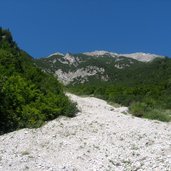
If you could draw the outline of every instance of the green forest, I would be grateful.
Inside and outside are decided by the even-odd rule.
[[[22,128],[34,128],[38,127],[42,125],[47,121],[56,118],[60,115],[64,115],[66,116],[73,117],[77,111],[76,104],[70,101],[67,96],[65,96],[63,89],[63,85],[61,84],[51,75],[43,72],[38,68],[35,65],[32,57],[18,47],[16,43],[15,43],[9,30],[7,30],[0,28],[0,134],[6,133],[12,131]]]

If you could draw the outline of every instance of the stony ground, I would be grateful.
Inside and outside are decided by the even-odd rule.
[[[90,97],[80,97],[73,95],[69,95],[71,99],[77,102],[80,111],[76,117],[70,119],[70,118],[61,117],[53,121],[38,129],[24,129],[1,136],[0,137],[0,171],[21,171],[25,170],[34,171],[91,171],[171,171],[171,123],[163,123],[156,121],[150,121],[143,119],[133,117],[127,113],[127,108],[123,107],[115,108],[109,105],[105,101]]]

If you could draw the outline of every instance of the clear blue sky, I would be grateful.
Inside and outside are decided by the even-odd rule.
[[[154,53],[169,56],[171,56],[171,0],[0,0],[0,25],[5,28],[9,28],[12,32],[15,40],[21,48],[25,50],[34,57],[39,57],[46,56],[57,51],[65,53],[70,52],[76,53],[81,52],[97,50],[106,50],[121,53],[144,52]]]

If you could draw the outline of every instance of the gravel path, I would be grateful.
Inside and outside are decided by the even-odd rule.
[[[61,117],[48,123],[40,129],[24,129],[0,136],[0,171],[21,171],[25,170],[32,171],[90,171],[163,171],[171,171],[171,123],[163,123],[156,121],[149,121],[144,119],[136,118],[128,114],[126,107],[115,108],[107,104],[105,101],[91,97],[80,97],[69,94],[70,98],[77,102],[80,112],[76,117],[72,118]]]

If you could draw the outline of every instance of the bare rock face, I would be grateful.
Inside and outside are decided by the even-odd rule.
[[[144,53],[140,52],[141,53],[135,53],[127,54],[123,54],[121,55],[127,57],[143,62],[149,62],[155,59],[156,58],[162,58],[162,56],[157,55],[148,53]]]
[[[105,101],[90,97],[80,97],[70,94],[67,95],[74,101],[78,103],[78,107],[80,110],[76,117],[72,118],[61,117],[48,123],[42,127],[37,129],[24,129],[0,136],[0,171],[21,171],[25,170],[48,171],[71,171],[75,170],[80,171],[87,171],[91,170],[100,171],[112,170],[119,171],[135,170],[142,171],[146,170],[151,171],[171,171],[171,123],[162,123],[158,121],[151,121],[144,119],[136,118],[130,115],[126,107],[115,108],[109,105]]]
[[[64,72],[60,69],[56,71],[55,70],[55,74],[61,82],[65,85],[66,85],[74,81],[74,79],[79,79],[80,82],[83,83],[87,81],[89,76],[93,76],[97,74],[98,73],[102,74],[104,73],[104,69],[103,68],[99,68],[94,66],[88,66],[85,68],[78,69],[75,71]],[[101,75],[103,76],[100,78],[105,81],[107,81],[109,77]]]
[[[155,59],[156,58],[161,58],[164,56],[156,55],[157,54],[144,53],[140,52],[127,54],[119,54],[111,52],[105,51],[96,51],[92,52],[87,52],[83,54],[91,56],[98,56],[96,57],[102,56],[109,55],[115,58],[117,57],[117,58],[121,56],[124,57],[132,58],[133,59],[143,62],[149,62]]]

